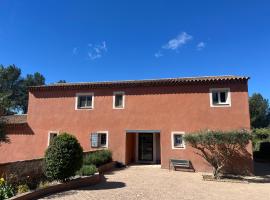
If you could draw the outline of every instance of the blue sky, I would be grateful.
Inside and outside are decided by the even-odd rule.
[[[249,93],[258,92],[270,99],[270,1],[258,1],[244,0],[232,1],[228,0],[196,1],[189,0],[183,1],[149,1],[116,1],[101,0],[81,1],[17,0],[0,0],[0,63],[5,65],[14,64],[21,68],[24,74],[38,72],[42,73],[46,78],[46,83],[51,83],[63,79],[69,82],[143,79],[216,75],[226,75],[230,74],[250,76]]]

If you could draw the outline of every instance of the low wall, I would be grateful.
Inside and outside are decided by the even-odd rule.
[[[15,175],[21,178],[24,177],[31,176],[31,177],[35,176],[39,176],[43,175],[43,169],[44,163],[43,165],[44,158],[39,158],[37,159],[27,160],[12,162],[4,163],[0,163],[0,177],[2,177],[6,178],[6,177],[11,175]],[[85,156],[94,152],[96,151],[86,151],[88,152],[84,152],[84,156]]]
[[[88,177],[86,177],[74,179],[66,183],[61,183],[44,188],[29,192],[18,195],[11,198],[9,199],[14,200],[25,200],[36,199],[49,195],[56,193],[74,189],[82,187],[85,187],[93,185],[99,183],[102,179],[102,175],[99,175],[97,172],[95,175]]]
[[[0,176],[6,177],[7,176],[12,175],[16,175],[19,177],[33,176],[37,175],[42,174],[43,168],[43,158],[38,159],[28,160],[22,161],[12,162],[0,164]]]

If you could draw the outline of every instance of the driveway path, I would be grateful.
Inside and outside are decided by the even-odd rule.
[[[237,183],[219,182],[203,181],[202,178],[201,173],[196,173],[168,171],[168,170],[153,166],[131,166],[126,169],[113,172],[105,175],[106,180],[97,185],[85,188],[65,192],[49,196],[43,199],[61,199],[65,200],[100,199],[116,200],[139,199],[152,199],[154,200],[159,199],[164,200],[168,199],[173,200],[175,199],[192,200],[270,200],[270,183]]]

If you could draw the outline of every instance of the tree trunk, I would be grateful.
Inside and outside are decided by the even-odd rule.
[[[221,175],[221,173],[220,172],[223,167],[224,166],[216,166],[218,167],[214,167],[213,170],[213,174],[215,179],[220,179]]]

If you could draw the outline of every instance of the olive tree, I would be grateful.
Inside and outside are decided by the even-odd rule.
[[[246,147],[251,139],[251,134],[246,131],[231,131],[227,132],[219,131],[211,131],[201,131],[185,135],[184,139],[186,143],[190,145],[194,148],[198,150],[197,154],[198,154],[208,162],[213,168],[213,174],[215,178],[220,178],[221,172],[225,168],[227,163],[229,163],[230,159],[235,156],[235,155],[246,151]]]

